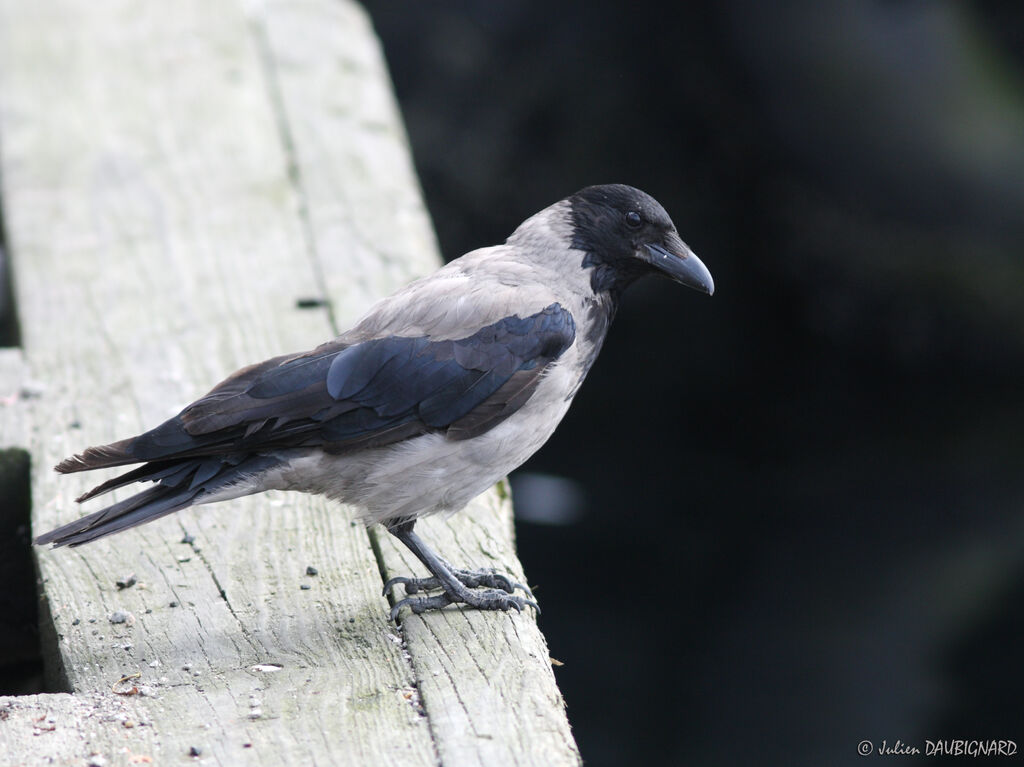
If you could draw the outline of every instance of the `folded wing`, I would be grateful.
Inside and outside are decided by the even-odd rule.
[[[510,416],[529,399],[545,372],[575,341],[575,325],[571,314],[556,302],[529,316],[508,316],[457,339],[434,340],[429,337],[384,336],[348,345],[339,339],[305,354],[280,357],[241,370],[170,420],[136,438],[89,449],[58,464],[57,471],[68,472],[145,462],[144,466],[108,481],[81,497],[80,501],[134,481],[150,480],[197,483],[204,472],[220,471],[221,459],[238,462],[238,456],[299,447],[317,447],[334,454],[389,444],[428,432],[442,432],[450,439],[465,439],[482,434]]]

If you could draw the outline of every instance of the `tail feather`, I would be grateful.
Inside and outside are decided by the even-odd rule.
[[[199,491],[160,485],[143,491],[129,498],[36,537],[34,544],[39,545],[52,544],[56,547],[67,545],[76,546],[158,518],[191,505]]]
[[[145,523],[190,506],[216,499],[221,500],[262,490],[260,483],[252,480],[279,463],[280,459],[272,456],[233,454],[215,458],[189,459],[178,461],[154,461],[101,484],[81,497],[80,501],[137,481],[157,481],[157,485],[91,514],[38,536],[34,541],[35,545],[76,546]]]
[[[62,460],[53,468],[60,473],[71,473],[101,468],[117,466],[140,462],[139,458],[131,455],[128,449],[134,438],[106,445],[90,447],[81,453]]]
[[[77,503],[81,503],[97,496],[132,483],[140,481],[150,481],[167,480],[166,484],[176,485],[178,483],[173,480],[176,473],[187,473],[190,468],[188,461],[181,462],[170,461],[166,462],[151,462],[103,482],[75,499]]]

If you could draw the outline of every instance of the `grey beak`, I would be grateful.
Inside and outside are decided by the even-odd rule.
[[[714,294],[714,280],[706,266],[674,232],[666,237],[665,244],[650,244],[645,246],[649,263],[670,278],[682,284],[710,295]]]

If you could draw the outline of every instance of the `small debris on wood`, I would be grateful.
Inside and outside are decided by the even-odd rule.
[[[19,397],[23,400],[28,400],[41,397],[46,391],[45,385],[34,381],[30,381],[23,384],[17,395]]]
[[[408,703],[413,706],[414,710],[421,716],[425,716],[426,713],[422,705],[418,689],[414,685],[411,687],[400,691],[401,692],[403,699]]]
[[[283,666],[271,663],[269,664],[256,664],[250,668],[251,671],[271,673],[272,672],[276,672],[282,670]]]
[[[88,767],[104,767],[107,763],[105,757],[99,754],[94,754],[89,757],[89,759],[87,763]]]
[[[135,624],[135,618],[130,612],[119,610],[112,613],[109,617],[109,622],[112,624],[125,624],[130,627]]]
[[[131,680],[141,678],[141,672],[136,672],[132,674],[124,676],[112,685],[111,689],[113,693],[120,695],[136,695],[140,692],[138,687],[133,684],[130,688],[124,688],[124,685]]]
[[[123,590],[129,588],[137,583],[137,576],[133,573],[125,577],[116,581],[115,584],[118,590]]]
[[[34,720],[36,723],[33,728],[33,735],[37,736],[44,733],[56,731],[56,720],[45,714]]]
[[[296,299],[296,308],[303,309],[308,309],[324,307],[329,305],[329,302],[323,298],[317,297],[301,297]]]
[[[72,622],[71,626],[78,626],[80,623],[81,622],[79,618],[75,618]]]
[[[195,539],[191,534],[185,533],[182,538],[180,542],[183,544],[190,544],[194,543]]]
[[[177,562],[180,563],[186,563],[190,561],[192,557],[188,556],[178,556],[177,558]]]
[[[178,601],[171,601],[168,606],[171,608],[176,608],[180,605]]]
[[[549,657],[549,660],[552,666],[560,667],[565,665],[564,663],[556,659]]]
[[[192,757],[197,757],[201,756],[202,752],[202,748],[198,746],[191,746],[189,749],[188,755]]]
[[[314,576],[318,575],[318,569],[309,564],[306,569],[306,576]]]
[[[300,585],[300,589],[303,590],[310,590],[311,588],[310,584],[305,583]]]

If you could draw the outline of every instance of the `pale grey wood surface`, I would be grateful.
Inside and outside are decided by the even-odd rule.
[[[180,0],[174,3],[0,0],[0,179],[25,353],[1,365],[0,394],[29,390],[0,404],[3,443],[28,447],[33,459],[33,526],[38,533],[81,513],[72,499],[106,475],[57,477],[48,468],[65,455],[155,426],[242,364],[314,346],[354,319],[375,299],[439,263],[376,40],[361,9],[340,0],[253,3]],[[381,578],[420,569],[382,533],[365,531],[344,508],[297,494],[277,493],[188,511],[82,548],[39,552],[39,566],[58,653],[72,695],[0,699],[0,749],[13,764],[36,764],[41,757],[81,764],[95,752],[111,764],[133,764],[140,754],[168,764],[187,761],[194,745],[211,764],[574,764],[579,762],[535,617],[454,610],[406,620],[401,630],[388,623]],[[450,520],[429,520],[422,534],[454,563],[503,567],[522,577],[513,549],[508,495],[492,491]],[[54,729],[24,733],[41,709],[53,709]],[[297,298],[330,298],[331,308],[299,309]],[[139,583],[122,591],[114,584],[131,573]]]

